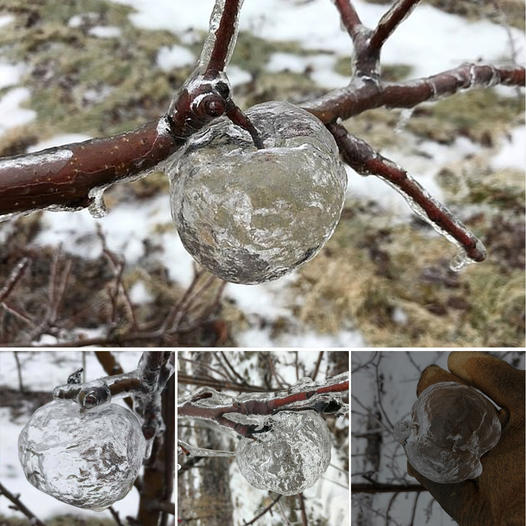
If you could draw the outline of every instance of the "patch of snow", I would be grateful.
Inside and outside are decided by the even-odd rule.
[[[90,20],[94,20],[98,19],[100,15],[94,12],[89,12],[78,15],[72,16],[68,22],[68,26],[75,28],[82,26],[86,21]]]
[[[246,71],[237,66],[233,65],[228,67],[227,73],[232,87],[234,87],[247,83],[251,81],[252,77],[249,72]]]
[[[177,45],[175,45],[171,47],[165,46],[161,47],[157,56],[157,64],[163,71],[169,71],[175,68],[193,64],[195,61],[195,55],[185,47]]]
[[[30,96],[30,91],[26,88],[19,87],[21,88],[10,89],[0,100],[0,114],[2,118],[0,122],[0,136],[10,128],[26,124],[36,117],[36,111],[26,109],[20,107],[20,104],[27,100]]]
[[[101,38],[116,38],[121,36],[121,29],[116,26],[94,26],[89,30],[89,34],[96,37]]]
[[[283,53],[280,52],[272,54],[266,68],[271,72],[290,71],[296,73],[304,73],[310,70],[310,77],[319,85],[330,89],[335,88],[342,87],[348,84],[349,78],[335,72],[334,69],[338,56],[330,54],[320,54],[305,56],[301,56],[288,53]]]
[[[15,18],[11,15],[0,15],[0,28],[9,25]]]
[[[0,62],[0,89],[18,84],[20,78],[23,74],[25,72],[26,68],[24,64],[12,64],[4,62]]]
[[[103,101],[107,96],[113,92],[113,87],[109,86],[100,86],[102,87],[88,89],[84,92],[83,97],[83,101],[89,103],[97,103]]]
[[[516,169],[520,171],[524,171],[526,164],[526,151],[524,146],[526,143],[526,129],[523,127],[519,127],[512,130],[510,139],[504,142],[500,150],[491,160],[491,167],[495,170],[506,168]]]
[[[69,20],[67,25],[70,27],[75,28],[80,27],[82,24],[83,20],[83,16],[81,15],[73,15]]]
[[[152,300],[152,296],[146,287],[143,281],[137,281],[131,288],[129,292],[129,296],[131,301],[136,304],[147,303]]]
[[[35,152],[46,149],[71,143],[81,142],[90,139],[91,137],[87,135],[83,134],[59,134],[47,139],[39,142],[29,147],[26,152],[30,153]]]

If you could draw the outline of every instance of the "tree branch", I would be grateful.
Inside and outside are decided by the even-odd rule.
[[[379,22],[370,39],[369,44],[371,51],[379,51],[385,42],[401,22],[408,16],[419,1],[420,0],[396,0],[389,10],[383,15]]]
[[[351,493],[390,493],[413,492],[420,492],[427,491],[426,488],[418,484],[407,484],[403,485],[395,484],[371,483],[372,484],[360,483],[351,484]]]
[[[344,120],[368,110],[384,106],[391,108],[410,108],[424,102],[445,96],[450,96],[461,90],[465,91],[470,89],[491,87],[499,84],[509,86],[525,86],[525,67],[513,66],[508,67],[467,63],[452,69],[427,77],[396,83],[379,81],[375,82],[356,79],[346,87],[334,90],[312,101],[304,103],[302,107],[313,114],[326,124],[334,122],[338,119]]]
[[[290,410],[304,410],[311,409],[323,412],[328,408],[318,403],[314,395],[318,394],[342,392],[349,391],[349,380],[315,388],[307,387],[303,390],[286,396],[269,399],[261,399],[255,398],[233,403],[229,406],[217,406],[211,407],[199,404],[199,400],[213,397],[215,393],[211,390],[199,392],[196,397],[179,405],[177,413],[179,417],[190,417],[210,420],[220,425],[231,429],[240,435],[246,437],[252,437],[256,429],[256,425],[242,424],[234,421],[224,416],[229,413],[237,413],[247,415],[270,415],[282,410],[287,410],[287,406],[312,399],[310,403],[303,404],[299,407],[295,406]]]
[[[363,26],[359,17],[351,1],[352,0],[335,0],[335,4],[337,8],[340,13],[341,19],[344,26],[353,40],[354,41],[358,33]]]
[[[430,223],[437,230],[450,236],[465,252],[468,258],[474,261],[484,261],[486,254],[485,248],[481,241],[468,230],[466,226],[456,219],[447,208],[435,200],[414,180],[401,168],[393,162],[377,153],[364,141],[348,133],[344,127],[338,124],[326,125],[335,138],[343,158],[354,170],[363,175],[374,174],[384,179],[405,197],[408,202],[414,204],[413,210]]]
[[[260,518],[265,514],[281,499],[282,495],[278,495],[275,499],[258,514],[252,519],[248,522],[244,521],[244,522],[243,526],[249,526],[253,524]]]
[[[34,515],[20,500],[19,496],[14,495],[0,482],[0,493],[13,503],[17,510],[19,511],[29,519],[31,524],[38,526],[47,526],[43,522]]]

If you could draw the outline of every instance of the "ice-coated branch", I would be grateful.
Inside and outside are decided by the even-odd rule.
[[[203,419],[232,430],[242,436],[250,438],[256,433],[265,431],[261,427],[260,422],[253,422],[243,416],[258,415],[271,415],[285,410],[290,411],[313,410],[319,412],[335,412],[345,407],[335,394],[347,392],[350,388],[347,373],[343,373],[322,384],[309,381],[299,383],[287,393],[244,394],[236,399],[225,396],[210,388],[202,388],[195,393],[187,400],[178,406],[178,416]],[[230,401],[230,405],[224,403]],[[243,415],[241,418],[235,415]]]
[[[360,19],[351,1],[352,0],[333,0],[340,14],[343,26],[346,28],[349,34],[354,40],[359,32],[359,29],[363,27]]]
[[[146,439],[150,439],[164,430],[164,426],[161,414],[161,394],[174,372],[174,357],[173,353],[161,351],[146,351],[142,355],[137,368],[133,371],[105,377],[84,384],[70,383],[56,387],[53,392],[53,397],[57,399],[66,399],[74,401],[87,410],[111,402],[112,398],[132,396],[134,410],[143,420],[142,430]],[[110,366],[110,360],[106,365]]]
[[[412,10],[420,0],[396,0],[389,10],[381,18],[369,41],[369,46],[372,51],[379,51],[385,42],[403,20],[410,14]]]
[[[515,86],[525,86],[525,68],[520,66],[501,66],[467,63],[455,68],[427,77],[397,83],[378,80],[374,82],[355,79],[346,87],[334,90],[316,99],[304,103],[302,107],[315,115],[323,122],[327,124],[340,119],[344,120],[369,110],[384,106],[391,108],[411,108],[421,103],[452,95],[460,91],[491,87],[496,85]]]
[[[228,64],[234,48],[238,32],[238,23],[239,15],[243,0],[216,0],[210,20],[210,27],[207,39],[204,44],[200,60],[200,66],[204,68],[205,72],[205,78],[214,77],[219,72],[223,72]]]
[[[31,525],[38,526],[46,526],[44,522],[39,519],[21,502],[20,497],[11,493],[1,482],[0,485],[0,495],[4,495],[7,499],[13,503],[14,507],[24,515],[29,520]]]
[[[240,126],[246,126],[251,135],[258,137],[256,131],[233,108],[237,108],[231,100],[228,80],[223,72],[234,46],[238,30],[237,20],[242,0],[216,0],[211,22],[210,35],[205,44],[199,66],[174,98],[166,115],[135,130],[115,136],[68,144],[34,153],[0,159],[0,216],[15,213],[47,208],[77,210],[87,207],[94,202],[97,191],[106,187],[117,181],[129,179],[156,166],[177,150],[189,136],[226,112],[235,116]]]
[[[431,197],[428,193],[397,164],[374,151],[368,143],[348,133],[344,127],[338,124],[331,124],[327,126],[335,138],[343,158],[354,170],[363,175],[374,174],[386,181],[396,190],[400,192],[415,213],[432,225],[434,229],[451,240],[464,251],[467,258],[472,261],[481,261],[485,259],[486,253],[483,243],[444,206]],[[464,266],[468,262],[461,259],[455,264]]]

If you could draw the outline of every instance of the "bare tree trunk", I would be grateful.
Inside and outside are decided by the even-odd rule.
[[[196,518],[192,523],[198,526],[224,526],[233,524],[233,508],[230,487],[230,474],[229,470],[231,459],[219,457],[210,457],[203,459],[200,470],[188,470],[179,480],[178,488],[179,494],[179,514],[183,519]],[[228,449],[227,438],[216,430],[209,429],[198,434],[200,442],[199,447],[210,449]],[[212,353],[196,352],[192,358],[201,365],[195,367],[193,373],[196,376],[206,375],[207,371],[205,366],[211,362]],[[189,432],[185,429],[179,432],[180,437]],[[195,491],[197,486],[199,494]],[[195,437],[190,440],[195,442]],[[196,481],[194,477],[199,477]]]

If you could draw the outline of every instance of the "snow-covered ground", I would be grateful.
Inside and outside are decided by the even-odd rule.
[[[61,502],[43,493],[32,486],[26,479],[18,459],[17,443],[19,434],[29,417],[25,412],[12,422],[10,407],[0,407],[0,480],[12,493],[21,495],[22,502],[41,519],[45,520],[55,515],[68,513],[110,519],[110,512],[94,512],[77,508]],[[83,366],[82,351],[19,351],[18,355],[21,363],[23,384],[27,390],[51,392],[54,387],[66,383],[68,376],[77,369]],[[19,389],[16,363],[13,352],[0,350],[0,385],[15,389]],[[137,492],[134,487],[131,492],[123,499],[113,505],[122,517],[136,515],[139,501]],[[93,353],[86,351],[86,382],[106,375]],[[141,355],[138,351],[115,351],[116,357],[125,371],[134,370]],[[0,514],[23,518],[22,514],[9,508],[10,502],[4,498],[0,498]]]

